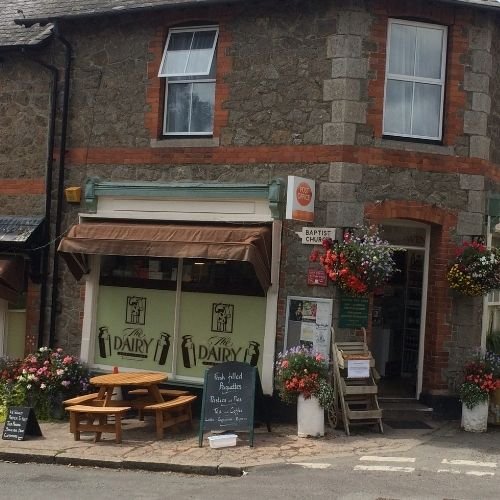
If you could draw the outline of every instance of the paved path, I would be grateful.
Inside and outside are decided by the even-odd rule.
[[[352,470],[360,473],[364,471],[415,473],[421,466],[442,475],[482,475],[486,478],[498,475],[497,469],[498,451],[500,447],[500,429],[481,435],[466,433],[460,430],[457,422],[430,422],[431,428],[398,430],[385,426],[386,433],[382,435],[370,428],[361,428],[348,438],[341,430],[330,431],[323,439],[297,438],[295,425],[274,425],[271,434],[264,427],[256,429],[255,446],[250,449],[243,433],[236,447],[211,450],[206,439],[203,447],[199,449],[196,428],[177,432],[168,432],[162,441],[156,440],[153,421],[139,422],[134,419],[125,419],[123,427],[123,443],[117,446],[112,435],[105,435],[102,442],[94,443],[91,434],[82,434],[82,441],[74,441],[67,423],[41,423],[43,437],[18,441],[0,440],[0,460],[101,466],[105,467],[186,472],[213,475],[239,475],[253,467],[274,464],[278,465],[297,464],[315,464],[308,467],[331,467],[345,459],[352,461]],[[439,461],[432,464],[425,460],[427,456],[439,457]]]

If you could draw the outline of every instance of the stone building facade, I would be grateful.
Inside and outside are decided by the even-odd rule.
[[[265,184],[294,175],[316,180],[315,227],[349,228],[365,222],[410,221],[429,232],[425,324],[421,345],[420,396],[430,399],[454,395],[456,379],[470,348],[481,345],[484,300],[454,296],[446,285],[445,272],[456,245],[471,238],[488,237],[489,198],[498,191],[500,97],[498,91],[499,8],[487,0],[483,6],[465,2],[379,0],[291,1],[281,2],[184,2],[184,6],[172,6],[173,2],[154,2],[154,10],[131,6],[113,14],[105,1],[83,2],[81,10],[62,0],[26,14],[20,22],[37,28],[37,21],[51,22],[72,48],[67,133],[64,155],[64,185],[85,188],[89,178],[130,187],[135,182],[168,185],[187,182],[201,184]],[[46,70],[7,43],[0,77],[1,133],[0,178],[1,214],[30,215],[41,213],[44,197],[44,160],[48,123],[49,82]],[[383,125],[389,19],[447,27],[442,136],[438,141],[384,135]],[[218,26],[213,133],[208,136],[167,137],[162,134],[165,99],[165,80],[157,77],[170,28],[201,25]],[[339,336],[349,333],[338,328],[338,297],[334,289],[306,285],[310,247],[301,243],[296,234],[304,224],[286,220],[281,225],[279,281],[272,352],[284,349],[288,296],[334,298],[333,325]],[[75,351],[81,350],[85,303],[85,279],[78,286],[64,265],[59,270],[57,303],[46,306],[57,311],[51,341]],[[64,74],[64,46],[49,32],[45,44],[38,44],[29,54],[61,69],[58,132],[61,136],[62,93]],[[91,213],[83,198],[80,206],[61,200],[61,235],[79,222],[79,214]]]

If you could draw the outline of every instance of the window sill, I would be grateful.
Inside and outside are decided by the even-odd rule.
[[[175,139],[177,138],[161,139],[152,139],[150,143],[152,148],[183,148],[210,147],[217,147],[221,144],[219,138],[210,137],[206,138],[198,137],[191,138],[183,138]]]
[[[454,146],[446,146],[433,143],[417,142],[410,140],[383,138],[377,138],[375,141],[375,146],[390,149],[410,151],[426,153],[446,155],[455,155]]]

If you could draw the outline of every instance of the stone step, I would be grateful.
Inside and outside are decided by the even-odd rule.
[[[429,420],[433,418],[433,409],[424,404],[421,403],[415,399],[409,398],[378,398],[379,405],[383,412],[383,418],[387,420]]]

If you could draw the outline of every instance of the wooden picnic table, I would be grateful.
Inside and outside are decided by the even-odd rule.
[[[164,429],[184,422],[192,425],[191,403],[197,398],[186,391],[160,389],[159,384],[167,380],[167,374],[156,372],[126,372],[101,375],[90,378],[90,384],[99,387],[99,392],[81,396],[65,401],[66,408],[70,413],[70,432],[74,433],[76,440],[80,440],[80,431],[91,431],[96,433],[96,441],[100,440],[102,432],[115,432],[117,444],[121,442],[121,416],[132,408],[139,411],[139,417],[142,421],[144,411],[149,411],[155,414],[157,435],[159,439],[163,438]],[[124,401],[112,400],[115,388],[124,386],[131,388],[130,394],[134,398]],[[108,424],[107,419],[108,415],[115,415],[115,424]],[[96,417],[100,420],[98,424],[93,423]],[[82,422],[86,419],[87,423]]]
[[[112,397],[115,388],[124,386],[138,388],[145,388],[148,392],[148,399],[150,403],[160,403],[165,402],[159,388],[159,384],[167,380],[167,376],[165,373],[153,372],[126,372],[122,373],[114,373],[95,376],[90,379],[91,384],[99,387],[99,392],[97,398],[98,401],[103,401],[103,406],[112,406]]]

